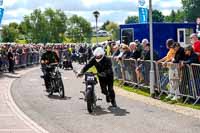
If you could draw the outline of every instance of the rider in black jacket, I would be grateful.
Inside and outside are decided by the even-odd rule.
[[[103,48],[99,47],[95,49],[93,55],[94,53],[94,57],[90,60],[88,64],[86,64],[78,75],[79,77],[83,75],[87,70],[93,66],[95,66],[99,74],[98,75],[99,80],[102,93],[105,95],[106,95],[106,101],[111,103],[113,107],[117,107],[115,99],[115,93],[113,87],[114,76],[113,75],[112,64],[111,59],[105,56],[105,53]]]
[[[57,63],[59,62],[59,58],[57,54],[52,50],[52,46],[48,45],[46,47],[46,52],[42,55],[41,60],[42,70],[44,74],[44,78],[45,84],[47,91],[49,91],[50,79],[49,81],[50,77],[50,72],[54,70],[56,68],[48,68],[44,66],[47,65],[48,65],[52,63]]]

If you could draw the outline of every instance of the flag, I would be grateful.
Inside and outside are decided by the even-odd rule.
[[[1,24],[4,12],[4,8],[0,8],[0,24]]]
[[[139,7],[138,5],[139,9],[139,22],[142,23],[147,23],[148,19],[148,10],[146,4],[146,0],[138,0],[138,3]]]

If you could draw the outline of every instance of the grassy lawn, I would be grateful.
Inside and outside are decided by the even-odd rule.
[[[129,92],[135,93],[141,95],[145,96],[150,97],[150,93],[148,89],[143,89],[145,88],[139,89],[135,89],[132,87],[124,85],[122,85],[122,81],[115,80],[114,85],[119,87]]]
[[[124,85],[122,85],[122,82],[117,80],[116,80],[114,84],[114,85],[119,87],[122,88],[122,89],[132,93],[134,93],[148,97],[150,97],[150,94],[149,89],[136,89],[132,87]],[[187,107],[194,109],[200,110],[200,104],[196,104],[195,106],[192,104],[186,103],[188,104],[184,104],[181,102],[177,102],[179,103],[175,103],[175,105],[177,105]],[[170,103],[170,101],[168,102],[164,101],[165,96],[161,96],[160,100],[163,102],[170,104],[172,104],[174,103]]]
[[[98,42],[102,42],[106,41],[110,39],[110,37],[98,37]],[[91,42],[92,43],[96,43],[96,37],[92,37]]]

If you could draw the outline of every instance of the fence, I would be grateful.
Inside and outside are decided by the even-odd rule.
[[[25,67],[30,66],[35,64],[39,64],[39,53],[37,52],[29,52],[31,53],[15,54],[14,55],[15,63],[14,67],[17,68]],[[3,56],[1,56],[0,59],[0,70],[3,71],[7,71],[9,65],[8,62],[7,57]]]
[[[155,75],[154,74],[155,80],[154,87],[156,91],[160,93],[160,96],[164,93],[170,94],[168,93],[175,94],[173,93],[179,94],[177,95],[185,98],[184,104],[185,103],[190,99],[192,99],[197,100],[193,103],[196,104],[200,99],[200,65],[198,64],[186,65],[174,64],[170,63],[164,64],[159,64],[155,62],[153,62]],[[151,88],[150,87],[150,61],[146,61],[126,60],[116,60],[112,58],[113,68],[115,79],[121,80],[125,83],[127,83],[141,87]]]

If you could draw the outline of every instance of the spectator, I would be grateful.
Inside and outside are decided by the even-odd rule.
[[[139,84],[143,82],[144,82],[145,69],[144,62],[138,66],[135,71],[136,71],[137,80]],[[143,60],[150,60],[150,44],[148,43],[144,45],[143,44],[143,49],[144,49],[140,58],[138,58],[138,61]],[[158,54],[154,51],[153,50],[154,54],[154,60],[157,60],[158,58]]]
[[[192,47],[193,46],[189,46],[185,48],[185,56],[184,61],[181,62],[181,77],[180,90],[181,94],[186,94],[186,95],[190,94],[191,96],[192,92],[192,88],[191,84],[190,73],[189,75],[190,71],[188,65],[193,64],[191,63],[196,63],[200,62],[198,60],[198,56],[194,51]],[[195,81],[196,83],[196,78]]]
[[[137,45],[137,52],[138,50],[141,54],[143,50],[143,45],[144,45],[150,42],[146,39],[143,39],[143,44],[141,44],[139,40],[135,40],[135,42]]]
[[[185,64],[199,63],[198,56],[194,51],[192,47],[190,46],[189,46],[185,48],[185,57],[183,62],[182,60],[182,65]]]
[[[130,50],[128,46],[129,45],[123,44],[122,45],[121,49],[122,47],[122,54],[123,52],[121,59],[129,59],[131,54]]]
[[[147,43],[148,45],[149,43],[148,39],[143,39],[142,42],[142,46],[143,48],[146,47]]]
[[[13,50],[11,46],[8,51],[8,55],[9,67],[9,71],[10,73],[14,73],[14,59]]]
[[[115,55],[114,58],[115,60],[119,61],[122,57],[124,53],[123,49],[122,48],[123,45],[126,45],[124,44],[120,44],[122,45],[118,46],[118,50],[117,50]]]
[[[156,62],[160,63],[164,62],[164,63],[172,61],[172,60],[175,56],[176,53],[174,47],[174,40],[172,39],[168,39],[166,42],[166,46],[168,50],[169,48],[169,50],[166,56],[158,61]]]
[[[198,55],[198,59],[200,62],[200,40],[198,40],[198,38],[197,34],[193,33],[192,35],[191,33],[190,40],[191,38],[191,42],[194,52]]]
[[[115,57],[119,55],[120,53],[120,48],[118,44],[117,44],[113,46],[112,50],[113,52],[112,57]]]
[[[141,58],[140,56],[139,60],[150,60],[150,44],[148,43],[144,45],[143,46],[143,50],[141,54]],[[157,53],[158,52],[153,51],[154,55],[153,53],[154,57],[154,60],[158,60],[158,56],[159,57]]]
[[[179,94],[180,94],[179,90],[180,80],[180,73],[179,64],[174,64],[177,63],[178,63],[184,60],[185,53],[184,52],[184,48],[181,47],[179,43],[175,42],[177,43],[174,43],[174,49],[176,53],[175,52],[175,56],[172,60],[170,64],[169,62],[168,65],[167,65],[169,69],[169,83],[170,87],[169,89],[169,93],[165,100],[167,100],[165,101],[171,100],[173,104],[174,103],[177,102],[180,98]]]
[[[141,53],[140,52],[137,48],[137,46],[138,44],[134,42],[131,42],[129,46],[131,52],[130,57],[130,58],[134,59],[138,60],[137,59],[141,57]]]
[[[179,63],[179,62],[184,60],[185,55],[184,48],[180,46],[180,44],[176,42],[175,44],[174,42],[174,49],[176,53],[174,58],[172,60],[173,63]]]

